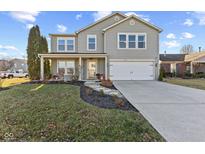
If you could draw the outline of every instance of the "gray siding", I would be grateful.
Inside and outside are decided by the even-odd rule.
[[[57,52],[57,42],[58,38],[66,38],[64,39],[69,38],[71,37],[63,37],[51,36],[51,52]],[[76,37],[75,38],[75,49],[76,53],[78,50],[78,46],[76,45],[78,45],[77,41],[78,41]],[[71,38],[73,38],[72,36]]]
[[[51,39],[51,52],[56,52],[57,50],[57,37],[52,36]]]
[[[104,39],[102,31],[103,29],[113,24],[118,21],[116,21],[114,20],[115,16],[113,16],[109,18],[102,22],[95,25],[94,26],[87,29],[83,31],[78,34],[78,52],[83,52],[81,53],[90,52],[94,52],[103,53],[104,51]],[[95,51],[87,51],[87,35],[96,35],[97,37],[97,50]],[[120,19],[120,20],[124,18],[120,15],[118,15]]]
[[[97,62],[97,73],[104,74],[105,72],[105,60],[101,58],[102,59],[98,59]]]
[[[105,35],[105,52],[108,53],[108,58],[111,59],[139,59],[141,60],[146,59],[144,60],[149,59],[155,61],[154,65],[154,67],[156,63],[155,72],[155,79],[159,78],[158,77],[159,69],[158,59],[159,61],[159,32],[135,19],[135,25],[130,25],[130,20],[134,19],[130,19],[106,31],[104,35]],[[147,39],[146,49],[118,49],[118,33],[146,33],[146,41]],[[108,76],[109,74],[109,64],[108,66]]]
[[[57,60],[56,59],[52,59],[51,62],[51,73],[52,75],[57,74]]]
[[[154,59],[158,58],[159,52],[159,33],[155,30],[144,24],[136,20],[135,19],[136,24],[135,25],[131,25],[129,24],[130,20],[128,20],[110,29],[105,32],[105,52],[109,54],[109,58],[114,59]],[[147,37],[147,49],[118,49],[118,33],[146,33]]]

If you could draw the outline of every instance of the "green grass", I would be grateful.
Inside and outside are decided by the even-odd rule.
[[[165,79],[165,82],[171,83],[173,84],[185,86],[199,89],[205,90],[205,79]]]
[[[0,91],[0,141],[164,141],[160,134],[154,130],[150,124],[144,119],[140,113],[128,111],[123,111],[115,109],[104,109],[93,106],[82,101],[79,95],[79,87],[73,86],[66,84],[44,85],[35,84],[31,85],[19,85],[4,91]]]

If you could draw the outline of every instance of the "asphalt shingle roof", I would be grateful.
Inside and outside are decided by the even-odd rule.
[[[185,59],[185,54],[160,54],[160,60],[163,61],[184,61]]]

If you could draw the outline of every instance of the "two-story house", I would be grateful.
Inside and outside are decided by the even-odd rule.
[[[96,74],[103,74],[106,79],[117,80],[154,80],[158,78],[159,66],[159,33],[163,30],[156,26],[134,15],[129,16],[119,13],[114,13],[105,17],[86,27],[81,29],[73,34],[50,34],[51,40],[51,51],[47,54],[39,54],[41,61],[41,79],[43,80],[44,76],[43,63],[44,59],[51,59],[51,71],[53,75],[63,75],[65,72],[77,75],[80,80],[89,80],[96,79]]]

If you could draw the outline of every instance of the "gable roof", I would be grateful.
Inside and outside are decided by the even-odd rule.
[[[135,15],[131,15],[127,17],[126,18],[121,20],[118,22],[102,30],[105,31],[103,32],[107,31],[107,30],[112,28],[128,20],[129,19],[134,18],[144,24],[158,31],[159,32],[163,31],[162,30],[162,29],[148,22],[143,19],[140,18]]]
[[[127,17],[127,16],[119,12],[114,12],[116,13],[113,13],[100,19],[93,23],[77,31],[76,32],[76,33],[80,33],[80,32],[85,30],[103,21],[113,16],[118,14],[119,15],[120,15],[125,18]]]
[[[160,54],[160,60],[163,61],[184,61],[185,59],[185,54]]]
[[[188,54],[185,56],[185,60],[186,62],[193,61],[205,56],[205,51],[201,52],[199,52]]]

